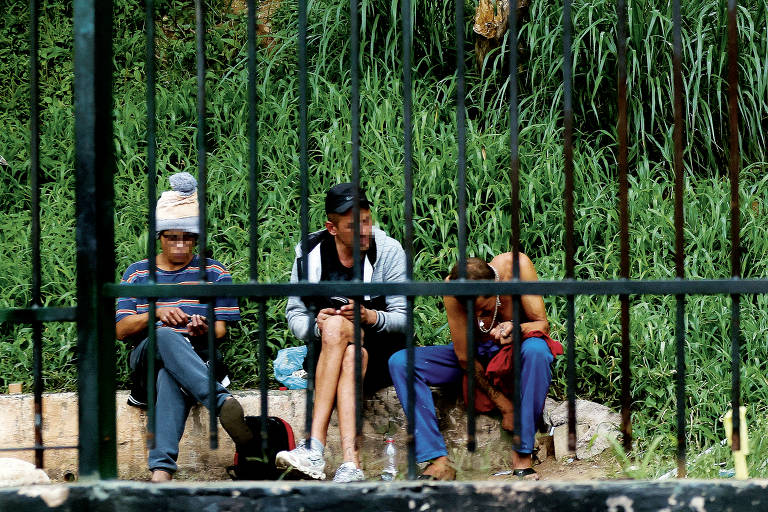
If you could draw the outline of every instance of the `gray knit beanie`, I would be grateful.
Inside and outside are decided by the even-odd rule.
[[[188,172],[182,172],[171,175],[169,179],[172,190],[163,192],[157,202],[156,215],[156,234],[159,235],[161,231],[170,230],[180,230],[191,233],[199,234],[199,208],[197,196],[197,183],[194,177]]]

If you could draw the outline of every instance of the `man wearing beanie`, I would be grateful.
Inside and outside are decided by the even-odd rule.
[[[316,479],[325,479],[323,452],[331,413],[336,404],[344,463],[335,472],[334,482],[362,481],[364,477],[355,443],[355,388],[354,301],[344,297],[289,297],[286,312],[289,327],[295,336],[308,343],[314,343],[316,359],[315,396],[310,443],[301,442],[295,450],[279,452],[276,457],[277,467],[290,468]],[[324,229],[308,236],[307,274],[309,282],[353,280],[355,272],[354,265],[359,265],[364,282],[405,281],[406,263],[405,254],[400,244],[372,225],[370,203],[363,192],[359,190],[360,220],[360,262],[354,262],[354,186],[350,183],[342,183],[331,188],[326,195],[325,206],[327,217]],[[405,347],[406,301],[404,296],[366,296],[360,305],[362,349],[362,365],[365,393],[374,392],[391,384],[386,362],[391,354]],[[302,249],[299,243],[295,249],[295,258],[290,282],[298,282],[302,272]]]
[[[179,444],[190,409],[197,401],[208,407],[209,397],[207,339],[209,324],[206,305],[195,299],[168,297],[156,299],[156,329],[156,420],[155,447],[150,450],[148,460],[153,482],[170,481],[176,470]],[[200,259],[195,250],[199,227],[196,181],[189,173],[183,172],[169,176],[172,190],[163,192],[156,205],[156,233],[163,250],[157,255],[157,284],[180,284],[198,282]],[[146,406],[146,387],[138,390],[136,384],[147,378],[146,360],[149,356],[147,347],[148,303],[147,298],[121,297],[117,301],[116,324],[117,338],[135,345],[129,357],[129,363],[134,375],[134,387],[128,401],[130,405]],[[216,383],[216,412],[224,428],[237,445],[244,445],[254,436],[245,423],[242,407],[223,386],[229,382],[226,378],[223,383]],[[235,298],[216,298],[214,308],[215,321],[213,326],[217,340],[225,336],[228,322],[239,321],[239,309]],[[149,262],[145,259],[128,266],[120,284],[147,284],[149,277]],[[219,261],[206,258],[207,281],[220,283],[231,282],[231,275]]]

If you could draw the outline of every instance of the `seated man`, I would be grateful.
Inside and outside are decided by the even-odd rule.
[[[415,455],[417,463],[431,461],[419,479],[453,480],[456,473],[447,456],[446,446],[439,429],[430,386],[438,386],[460,381],[465,374],[467,366],[467,313],[464,304],[454,296],[444,296],[444,302],[453,344],[439,346],[419,347],[415,349],[414,381],[415,395]],[[517,451],[513,451],[513,474],[521,478],[539,479],[532,467],[532,452],[537,423],[540,419],[551,380],[551,363],[555,355],[562,354],[562,345],[548,337],[549,327],[542,296],[525,295],[521,297],[521,330],[524,341],[521,348],[521,376],[520,445]],[[475,301],[476,322],[475,327],[475,380],[477,388],[485,394],[490,402],[485,410],[499,409],[502,415],[502,428],[509,431],[514,430],[514,407],[511,393],[514,376],[507,371],[502,387],[495,379],[493,384],[486,374],[486,367],[504,346],[513,343],[513,306],[511,296],[478,296]],[[512,280],[512,253],[505,253],[495,257],[490,264],[479,258],[467,258],[467,278],[478,280]],[[389,367],[396,391],[403,407],[407,410],[407,397],[406,351],[402,350],[390,358]],[[530,259],[520,252],[520,280],[537,280],[536,271]],[[458,266],[454,266],[447,280],[455,280],[458,276]]]
[[[316,360],[315,391],[310,447],[301,442],[295,450],[279,452],[276,457],[278,467],[294,469],[316,479],[325,479],[323,454],[331,412],[336,404],[344,462],[335,473],[334,482],[360,481],[364,479],[356,446],[355,387],[354,301],[343,297],[289,297],[286,312],[289,327],[295,336],[309,343],[314,343]],[[326,229],[311,234],[308,238],[307,275],[310,282],[352,280],[354,276],[354,186],[350,183],[342,183],[329,189],[325,201]],[[360,306],[361,340],[363,344],[361,365],[364,376],[365,392],[373,392],[391,384],[386,362],[394,352],[404,347],[404,332],[406,324],[406,299],[402,296],[366,296]],[[360,274],[365,282],[404,281],[406,268],[405,254],[400,244],[372,225],[370,203],[360,190]],[[292,267],[291,282],[299,282],[302,249],[299,243],[295,250],[296,258]]]
[[[169,481],[176,470],[179,444],[190,408],[198,401],[207,407],[209,403],[207,353],[209,321],[206,317],[207,306],[194,299],[158,298],[156,305],[157,328],[156,333],[156,420],[155,447],[150,450],[148,460],[153,482]],[[164,192],[157,203],[156,232],[163,250],[157,257],[156,283],[184,284],[198,281],[200,258],[195,252],[195,245],[199,232],[196,181],[188,172],[173,174],[170,179],[173,190]],[[146,378],[146,359],[148,355],[148,302],[145,298],[123,297],[118,299],[116,318],[116,334],[118,339],[136,344],[129,357],[131,369],[145,374],[135,376],[139,379]],[[216,383],[216,410],[211,412],[218,415],[222,425],[237,445],[247,443],[254,436],[245,422],[242,407],[221,384]],[[225,336],[228,322],[240,320],[236,298],[216,298],[215,303],[215,335],[218,340]],[[147,283],[149,276],[149,262],[145,259],[129,266],[120,284]],[[206,262],[208,282],[231,282],[231,275],[219,261],[208,258]],[[143,405],[131,393],[130,405]]]

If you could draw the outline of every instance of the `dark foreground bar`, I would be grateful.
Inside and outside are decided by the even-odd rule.
[[[260,511],[283,510],[353,510],[357,512],[399,510],[481,510],[485,512],[515,510],[572,512],[595,511],[678,511],[705,510],[709,512],[748,510],[765,510],[768,504],[765,482],[745,481],[676,481],[655,483],[643,482],[552,483],[542,482],[475,482],[428,483],[406,482],[382,485],[377,483],[340,484],[279,482],[244,484],[170,484],[159,486],[146,483],[122,482],[103,482],[92,485],[57,485],[0,490],[0,509],[7,510],[14,508],[27,511],[127,511],[161,510],[174,511],[205,510],[243,510]]]

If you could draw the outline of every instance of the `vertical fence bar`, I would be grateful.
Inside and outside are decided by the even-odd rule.
[[[458,150],[457,161],[459,222],[458,229],[458,279],[466,279],[466,260],[467,238],[466,211],[467,206],[466,179],[466,155],[465,108],[464,46],[464,8],[462,0],[455,0],[456,48],[457,55],[456,60],[456,72],[457,90],[456,97],[457,105],[456,110]]]
[[[145,21],[146,29],[146,94],[147,116],[147,194],[148,214],[147,255],[149,266],[149,284],[156,284],[156,187],[157,181],[156,158],[156,85],[155,57],[154,0],[146,0],[146,17]],[[155,447],[156,410],[155,406],[156,384],[155,368],[156,354],[156,297],[148,297],[148,317],[147,378],[147,445],[150,450]]]
[[[402,57],[403,75],[404,175],[404,210],[406,222],[405,227],[406,278],[409,282],[413,280],[413,203],[412,142],[412,74],[411,65],[412,43],[412,23],[411,0],[401,0],[401,9],[402,39],[403,51]],[[405,412],[407,420],[407,478],[411,480],[416,478],[415,441],[414,437],[415,429],[415,395],[414,378],[415,352],[413,331],[414,325],[413,318],[414,296],[407,296],[406,326],[407,372],[407,407]]]
[[[258,279],[258,175],[258,146],[256,65],[256,19],[257,13],[255,0],[248,0],[248,92],[249,114],[248,120],[249,138],[249,233],[250,240],[249,249],[250,262],[249,269],[249,278],[251,283],[256,283]],[[268,390],[266,329],[266,301],[260,300],[258,304],[259,324],[259,379],[261,411],[260,433],[262,442],[262,453],[266,453],[269,443],[269,435],[267,427],[268,409]]]
[[[307,0],[298,0],[298,40],[299,88],[300,146],[299,150],[301,209],[300,223],[301,235],[301,262],[299,280],[308,281],[308,239],[309,229],[308,222],[309,216],[308,193],[308,156],[307,133]],[[315,356],[315,343],[308,343],[308,352],[307,357],[310,362],[307,380],[307,388],[305,418],[305,435],[308,447],[311,433],[312,420],[315,372],[316,367]],[[310,308],[310,312],[314,313],[314,309]]]
[[[406,321],[406,349],[407,365],[406,369],[408,381],[407,382],[407,407],[405,411],[407,422],[407,480],[414,480],[417,476],[417,469],[415,455],[415,388],[414,384],[415,362],[415,342],[413,334],[414,324],[413,316],[414,300],[413,296],[407,296],[406,301],[407,312]],[[406,248],[407,261],[412,262],[412,249]],[[412,271],[406,275],[408,280],[412,281]],[[412,263],[407,265],[412,268]]]
[[[620,275],[622,279],[630,279],[629,249],[628,177],[628,163],[627,132],[628,128],[627,107],[626,37],[627,15],[626,0],[618,0],[617,8],[618,94],[618,131],[619,203],[620,227]],[[624,294],[619,296],[621,312],[622,381],[621,388],[628,391],[630,383],[630,375],[628,366],[630,341],[629,295]],[[629,415],[629,406],[622,408],[623,447],[628,452],[631,448],[631,423]]]
[[[351,153],[352,181],[354,187],[353,210],[354,232],[353,257],[353,277],[354,281],[360,281],[362,277],[360,262],[361,251],[360,244],[360,204],[359,200],[360,180],[360,163],[359,159],[360,149],[360,106],[359,83],[359,62],[360,54],[358,0],[350,0],[349,4],[350,14],[350,65],[351,81],[350,85],[351,143]],[[356,340],[358,336],[358,322],[355,321]],[[355,310],[357,319],[359,309],[356,305]]]
[[[43,359],[42,348],[42,323],[38,321],[32,322],[33,332],[33,372],[34,414],[35,464],[36,468],[43,468],[44,462],[43,433],[43,411],[42,400],[43,386],[42,363]]]
[[[259,369],[260,407],[260,414],[261,418],[260,427],[260,432],[262,443],[261,448],[263,454],[266,454],[269,446],[269,435],[267,427],[268,421],[268,386],[269,382],[267,364],[267,317],[266,313],[267,305],[267,300],[260,300],[258,305],[259,323]]]
[[[564,0],[563,7],[563,64],[564,96],[563,111],[564,133],[564,161],[565,183],[564,197],[565,209],[565,253],[566,279],[570,280],[574,279],[574,220],[573,148],[572,143],[573,121],[572,98],[572,37],[571,0]],[[574,320],[574,295],[567,295],[567,334],[568,356],[567,364],[568,424],[568,450],[575,453],[576,447],[575,371]]]
[[[354,185],[353,212],[354,233],[353,256],[353,275],[355,281],[362,281],[362,274],[360,236],[360,202],[359,198],[360,182],[360,165],[359,161],[360,141],[359,133],[360,125],[359,68],[360,49],[359,38],[358,0],[350,0],[350,60],[351,82],[351,143],[352,181]],[[357,448],[362,431],[362,340],[360,328],[361,313],[360,304],[362,297],[358,296],[354,300],[354,344],[355,404],[356,432],[355,447]]]
[[[204,4],[202,0],[195,0],[196,36],[197,106],[197,138],[198,172],[199,230],[199,259],[200,281],[207,281],[207,233],[206,229],[207,207],[206,199],[207,195],[206,176],[207,155],[206,132],[205,55],[205,33],[206,29]],[[209,391],[209,438],[211,450],[218,448],[218,427],[216,411],[216,392],[215,369],[216,364],[215,341],[215,321],[213,300],[205,300],[207,308],[206,315],[209,327],[207,335],[209,360],[208,369]]]
[[[517,52],[518,36],[517,23],[518,17],[517,4],[510,4],[508,35],[509,70],[510,95],[509,100],[510,163],[511,209],[511,250],[513,255],[512,268],[513,280],[519,280],[520,276],[519,254],[520,250],[519,221],[520,202],[519,195],[519,128],[517,67],[518,57]],[[515,414],[513,443],[517,449],[520,445],[521,415],[516,413],[520,410],[521,398],[520,394],[521,384],[520,380],[521,363],[520,295],[512,295],[512,301],[513,313],[512,317],[514,333],[513,337],[514,351],[514,386],[515,392],[513,397]]]
[[[115,408],[114,301],[102,294],[103,284],[114,282],[115,270],[113,204],[113,185],[114,165],[112,119],[112,0],[74,0],[74,39],[75,73],[74,91],[75,109],[77,291],[79,431],[79,475],[84,480],[116,477]]]
[[[474,327],[476,319],[475,306],[475,301],[473,296],[465,299],[465,306],[467,313],[467,327],[466,331],[467,343],[466,349],[467,361],[467,422],[467,450],[471,452],[475,452],[476,444],[475,431],[476,433],[475,416],[475,352]]]
[[[30,171],[31,217],[32,281],[32,305],[40,306],[41,279],[40,270],[40,201],[39,178],[40,173],[39,154],[40,144],[39,121],[39,75],[37,63],[38,57],[39,22],[40,7],[39,0],[30,0],[30,21],[29,25],[30,51],[29,69],[30,75]]]
[[[685,402],[686,398],[685,385],[686,371],[685,348],[685,295],[676,295],[676,351],[677,367],[676,372],[677,430],[677,474],[678,478],[683,478],[687,476],[686,461],[686,406]]]
[[[683,91],[681,61],[681,27],[680,0],[673,0],[673,79],[674,101],[674,129],[673,133],[674,147],[675,195],[675,211],[674,215],[675,231],[675,254],[676,278],[681,279],[685,278],[684,263],[684,213],[683,209],[684,177],[682,136],[683,132]],[[686,362],[685,357],[685,294],[677,294],[676,299],[676,357],[677,363],[676,382],[677,420],[677,475],[680,479],[686,476],[685,393]]]
[[[29,67],[30,75],[30,187],[32,274],[32,293],[31,308],[37,308],[42,306],[41,294],[40,221],[40,201],[39,178],[40,173],[39,156],[40,141],[39,124],[39,91],[38,82],[39,76],[37,64],[38,56],[39,22],[40,7],[39,0],[29,0],[30,19],[29,23],[30,53]],[[42,397],[43,388],[42,365],[43,358],[42,349],[42,325],[38,320],[32,323],[33,333],[33,372],[34,410],[35,465],[39,468],[43,468],[43,420]]]
[[[466,219],[467,200],[466,183],[466,126],[465,97],[464,34],[465,25],[464,20],[464,7],[463,0],[455,0],[455,7],[457,100],[456,112],[458,145],[458,192],[459,214],[458,239],[459,251],[458,275],[459,279],[466,279],[467,226]],[[474,327],[475,318],[474,311],[474,298],[468,298],[464,301],[467,312],[467,366],[468,386],[467,447],[470,452],[475,450],[475,422],[474,399],[475,378]]]
[[[731,222],[730,233],[732,246],[731,255],[732,278],[737,279],[741,278],[740,253],[739,176],[740,157],[739,150],[738,111],[738,47],[737,4],[736,0],[728,0],[727,14],[728,18],[728,64],[729,130],[729,169],[731,200],[730,209]],[[732,428],[732,450],[737,451],[741,450],[740,443],[740,338],[740,294],[732,294],[731,350],[732,382],[732,388],[731,392],[733,413]]]
[[[257,87],[256,82],[257,76],[256,65],[256,18],[257,14],[255,0],[247,0],[248,14],[248,100],[249,110],[248,119],[249,141],[249,233],[250,240],[249,247],[249,279],[253,283],[258,282],[258,164],[258,149],[257,142],[258,138],[257,115]]]

